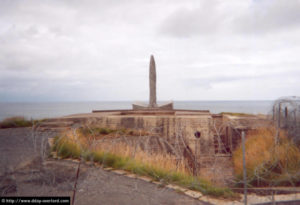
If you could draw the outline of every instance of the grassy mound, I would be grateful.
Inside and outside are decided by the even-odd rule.
[[[300,185],[300,152],[293,142],[288,139],[282,131],[279,136],[279,141],[276,145],[274,141],[276,134],[276,129],[259,129],[248,133],[245,145],[246,149],[246,166],[248,181],[249,184],[256,186],[276,186],[289,185],[293,186]],[[242,148],[240,147],[233,153],[234,169],[237,178],[241,180],[243,175],[242,158]]]

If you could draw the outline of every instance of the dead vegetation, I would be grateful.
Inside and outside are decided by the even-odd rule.
[[[31,119],[30,120],[25,118],[26,117],[20,116],[17,116],[13,117],[7,118],[1,121],[0,122],[0,129],[9,128],[29,127],[31,127],[36,124],[40,122],[44,121],[44,119],[37,120]]]
[[[222,115],[227,115],[241,117],[253,117],[257,115],[255,115],[246,113],[242,113],[228,112],[220,112],[222,113],[218,113]]]
[[[19,116],[17,116],[15,117],[7,118],[0,122],[0,128],[9,128],[26,127],[31,127],[33,125],[33,121],[32,120],[28,120],[23,117]]]
[[[170,144],[168,145],[174,149],[174,154],[166,152],[148,152],[146,148],[142,149],[139,145],[141,143],[135,140],[136,144],[129,143],[126,139],[126,135],[123,135],[123,141],[107,141],[103,140],[98,136],[105,136],[116,132],[111,130],[111,131],[103,133],[102,129],[97,129],[99,130],[98,134],[94,135],[96,132],[84,133],[78,129],[78,131],[69,132],[55,138],[53,149],[60,156],[64,158],[77,158],[102,164],[104,166],[112,167],[118,169],[122,169],[136,174],[150,177],[154,180],[164,183],[173,183],[190,189],[199,191],[205,194],[217,197],[230,198],[234,198],[235,196],[231,190],[227,188],[222,188],[214,186],[209,182],[197,176],[193,176],[193,170],[188,165],[188,161],[183,157],[184,150],[180,151]]]
[[[246,166],[249,185],[256,186],[300,186],[300,152],[294,142],[288,138],[286,132],[281,130],[278,134],[276,128],[262,128],[248,132],[246,142]],[[243,168],[242,163],[242,149],[240,146],[233,154],[234,167],[235,173],[238,179],[242,179]],[[277,142],[274,141],[277,137]]]

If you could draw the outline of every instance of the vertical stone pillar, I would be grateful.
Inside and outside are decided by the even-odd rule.
[[[149,83],[150,89],[149,106],[150,108],[154,108],[157,107],[156,96],[156,68],[155,61],[153,56],[152,54],[150,58],[149,75]]]

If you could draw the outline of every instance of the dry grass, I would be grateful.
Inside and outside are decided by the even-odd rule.
[[[96,141],[99,139],[99,135],[93,135],[89,134],[83,135],[81,131],[78,131],[75,136],[73,132],[68,132],[64,133],[64,137],[59,140],[61,140],[60,144],[64,144],[64,146],[71,144],[75,144],[81,147],[82,150],[88,150],[88,152],[94,152],[109,153],[114,155],[132,159],[140,163],[149,165],[153,167],[160,168],[169,171],[178,171],[186,174],[190,174],[188,170],[186,169],[184,159],[178,159],[173,155],[169,154],[155,153],[149,153],[141,150],[139,146],[132,146],[128,145],[124,142],[100,141],[102,142]],[[115,133],[115,131],[111,131],[110,133]]]
[[[32,120],[28,120],[21,116],[17,116],[15,117],[7,118],[0,122],[0,128],[10,128],[25,127],[29,127],[33,125],[33,121]]]
[[[200,191],[204,194],[210,195],[215,197],[230,198],[234,198],[237,196],[229,189],[216,187],[207,181],[199,177],[192,176],[185,167],[184,159],[178,160],[171,155],[158,153],[154,154],[147,153],[133,146],[129,146],[123,142],[118,143],[106,142],[96,143],[100,141],[95,140],[95,136],[78,134],[70,133],[66,133],[61,137],[56,137],[53,149],[55,151],[62,157],[69,157],[78,158],[78,154],[85,160],[97,162],[105,166],[113,167],[113,168],[126,170],[139,175],[149,176],[155,180],[164,183],[172,183],[194,190]]]
[[[108,137],[111,135],[111,137],[118,137],[123,134],[123,136],[126,135],[132,136],[136,134],[135,136],[144,135],[146,132],[141,132],[129,130],[121,129],[123,130],[115,130],[103,128],[97,128],[89,129],[89,132],[86,128],[84,129],[79,129],[77,132],[77,136],[76,140],[73,133],[65,133],[65,137],[66,136],[73,141],[77,140],[77,141],[84,149],[89,150],[95,152],[99,152],[110,153],[116,155],[130,158],[135,160],[140,163],[146,164],[154,167],[158,167],[170,171],[178,171],[184,173],[189,173],[185,166],[184,158],[176,159],[174,155],[162,153],[149,153],[141,150],[139,146],[136,147],[125,144],[127,143],[121,142],[101,141],[101,143],[97,142],[97,139],[101,139],[103,136]]]
[[[246,113],[242,113],[228,112],[222,112],[218,114],[227,115],[241,117],[249,117],[254,116],[256,115]]]
[[[38,123],[42,122],[47,119],[29,119],[31,120],[24,118],[26,117],[20,116],[17,116],[13,117],[7,118],[1,121],[0,122],[0,129],[7,128],[11,128],[26,127],[30,127]]]
[[[188,173],[188,170],[186,170],[183,159],[178,159],[177,161],[174,155],[154,153],[150,154],[150,153],[145,152],[139,148],[134,148],[136,147],[129,146],[125,143],[120,142],[120,143],[111,144],[110,142],[101,142],[103,143],[97,145],[93,148],[95,152],[96,151],[106,152],[114,154],[120,156],[128,157],[135,160],[140,163],[146,164],[157,168],[161,168],[168,171],[178,171],[182,173]]]
[[[78,143],[75,143],[74,139],[66,137],[60,137],[56,136],[54,140],[54,144],[52,148],[51,147],[52,151],[57,151],[57,154],[63,158],[67,158],[69,157],[79,159],[81,154],[81,149]]]
[[[102,136],[111,137],[117,137],[126,135],[127,136],[148,136],[152,133],[150,133],[144,130],[139,130],[125,129],[114,129],[99,127],[93,127],[89,128],[85,127],[83,128],[79,128],[76,133],[82,137],[87,137],[87,136],[91,137],[91,136],[98,139],[104,137]]]
[[[288,139],[283,131],[280,131],[279,136],[279,142],[275,145],[274,141],[276,134],[276,130],[273,128],[262,128],[248,133],[246,141],[246,163],[247,175],[249,178],[249,183],[253,185],[263,186],[266,185],[295,185],[300,183],[300,152],[293,142]],[[243,171],[242,164],[242,150],[240,146],[233,154],[234,168],[236,175],[241,180]]]

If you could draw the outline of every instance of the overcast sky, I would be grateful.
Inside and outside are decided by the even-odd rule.
[[[154,55],[157,67],[157,88],[158,100],[273,100],[282,96],[299,95],[300,87],[300,0],[168,0],[112,0],[92,0],[88,1],[76,0],[0,0],[0,101],[80,101],[103,100],[148,100],[149,90],[148,74],[150,54]]]

